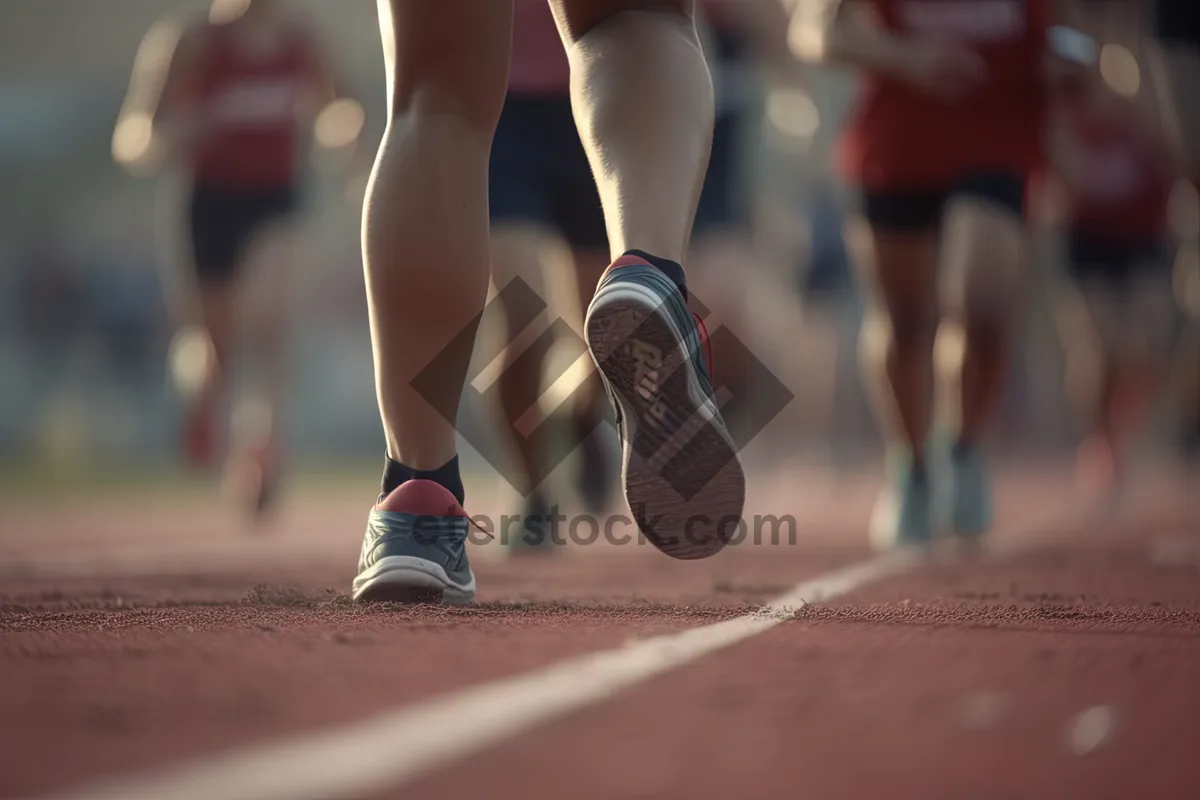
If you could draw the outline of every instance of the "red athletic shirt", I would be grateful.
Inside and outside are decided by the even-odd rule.
[[[274,54],[262,57],[240,47],[233,34],[234,23],[208,26],[202,35],[200,61],[195,75],[189,82],[182,102],[198,116],[203,133],[191,157],[193,175],[198,181],[236,189],[257,189],[281,187],[293,183],[297,166],[298,122],[305,103],[309,98],[317,73],[316,55],[310,39],[298,28],[289,31],[283,43]]]
[[[1048,0],[845,0],[872,3],[888,29],[923,40],[946,39],[968,46],[983,57],[987,66],[987,81],[977,92],[950,105],[902,81],[882,75],[869,74],[864,81],[863,92],[841,140],[839,160],[846,176],[870,191],[940,189],[975,171],[1003,170],[1025,175],[1037,164],[1042,145],[1046,101],[1041,68],[1050,16]]]
[[[509,91],[514,94],[525,96],[565,98],[569,96],[570,74],[568,60],[553,17],[546,0],[516,0],[514,7],[513,45],[510,68]]]
[[[1075,155],[1081,162],[1080,173],[1074,185],[1068,187],[1072,227],[1108,241],[1124,241],[1154,238],[1162,235],[1167,226],[1169,197],[1173,184],[1173,176],[1164,146],[1134,120],[1135,110],[1116,100],[1103,108],[1075,106],[1067,110],[1064,119],[1070,133]]]

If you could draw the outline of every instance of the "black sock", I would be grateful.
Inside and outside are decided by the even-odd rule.
[[[667,275],[676,285],[686,301],[688,298],[685,273],[681,265],[674,261],[654,256],[639,250],[629,250],[623,255],[635,256],[641,258]]]
[[[414,479],[431,480],[445,488],[452,493],[460,505],[465,502],[465,492],[460,472],[458,455],[436,470],[415,470],[385,456],[385,465],[381,488],[382,495],[386,497],[400,485]]]

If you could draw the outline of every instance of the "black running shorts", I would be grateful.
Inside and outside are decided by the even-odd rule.
[[[198,182],[192,188],[188,208],[188,227],[194,266],[201,284],[222,283],[235,277],[244,260],[247,248],[264,228],[293,214],[299,208],[296,188],[290,185],[260,189],[234,189]]]
[[[880,192],[867,191],[863,193],[863,213],[870,224],[876,228],[903,231],[925,231],[937,229],[940,225],[943,209],[951,198],[968,196],[988,202],[1017,216],[1022,216],[1025,191],[1025,182],[1022,176],[1008,172],[980,172],[965,176],[950,186],[918,190],[904,190]]]

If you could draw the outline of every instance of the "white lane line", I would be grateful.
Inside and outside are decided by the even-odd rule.
[[[530,673],[477,686],[320,733],[299,736],[204,759],[141,777],[100,784],[61,796],[65,800],[213,800],[296,800],[367,795],[395,788],[419,776],[541,724],[606,699],[631,686],[762,633],[791,618],[806,605],[827,600],[911,569],[924,561],[910,554],[890,554],[855,564],[802,583],[754,613],[677,633],[638,641],[621,648],[573,658]]]
[[[931,562],[928,555],[902,552],[882,555],[803,582],[755,612],[706,626],[634,642],[620,648],[569,659],[534,672],[471,687],[325,731],[278,740],[144,774],[93,784],[49,799],[58,800],[300,800],[367,795],[395,789],[423,775],[552,720],[607,699],[636,684],[758,635],[793,617],[806,605],[826,601]],[[1042,544],[1034,534],[1072,523],[1073,515],[1043,510],[1020,525],[1006,527],[1002,534],[1017,541],[984,550],[985,559],[1007,558]]]

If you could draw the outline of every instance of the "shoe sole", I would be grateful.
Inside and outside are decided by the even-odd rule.
[[[414,556],[386,556],[358,575],[352,583],[352,599],[357,602],[392,602],[408,604],[426,603],[448,605],[464,605],[472,603],[475,597],[475,581],[473,576],[468,584],[461,585],[454,582],[440,565]]]
[[[745,497],[745,477],[734,446],[713,401],[707,396],[685,344],[689,339],[661,298],[676,288],[654,268],[629,266],[620,269],[620,277],[601,285],[589,309],[586,324],[587,342],[608,391],[617,403],[623,422],[623,480],[625,497],[643,535],[662,552],[679,560],[708,558],[720,551],[739,530]],[[651,287],[630,280],[636,277]]]

